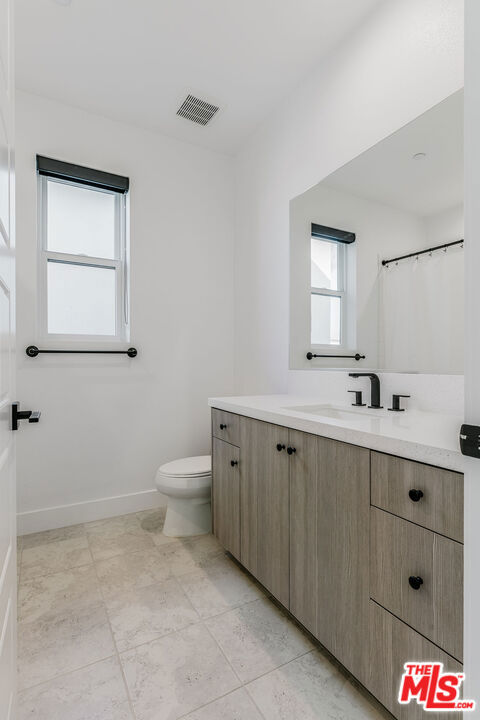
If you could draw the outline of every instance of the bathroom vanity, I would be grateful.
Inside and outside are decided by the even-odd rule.
[[[398,693],[405,662],[440,661],[447,670],[461,671],[463,656],[463,462],[458,439],[462,416],[420,411],[420,407],[460,408],[454,397],[411,398],[404,373],[461,374],[463,370],[463,236],[463,95],[459,91],[290,201],[290,300],[289,371],[302,371],[303,394],[211,399],[213,448],[213,529],[221,544],[397,718],[419,718],[426,713],[418,704],[399,705]],[[389,377],[390,389],[381,399],[379,373]],[[278,329],[275,341],[285,349],[286,340]],[[348,387],[332,369],[349,374]],[[326,400],[344,398],[344,405],[327,404]],[[307,399],[317,391],[322,399]]]
[[[459,672],[463,663],[463,489],[462,460],[450,433],[451,418],[412,412],[395,418],[386,411],[356,413],[356,409],[316,405],[316,413],[284,396],[211,399],[213,464],[213,530],[222,545],[397,718],[420,718],[424,712],[417,704],[402,706],[396,700],[405,661],[441,661],[447,669]]]

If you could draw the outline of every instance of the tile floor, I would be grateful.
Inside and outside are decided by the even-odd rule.
[[[162,533],[163,514],[158,509],[19,538],[19,703],[18,720],[212,720],[380,720],[388,716],[355,686],[269,598],[265,592],[224,553],[212,535],[186,540],[167,539]]]

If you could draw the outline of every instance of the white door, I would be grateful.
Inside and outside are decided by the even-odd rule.
[[[480,296],[480,76],[480,4],[478,0],[467,0],[465,6],[465,234],[465,423],[480,426],[480,325],[479,318]],[[475,712],[464,713],[464,718],[471,720],[480,718],[480,563],[479,559],[480,537],[480,459],[466,457],[465,462],[465,527],[464,538],[465,544],[464,641],[465,697],[475,699],[477,703]]]
[[[15,398],[14,309],[15,303],[14,180],[13,161],[14,91],[12,59],[13,20],[12,16],[13,0],[0,0],[0,720],[15,720],[16,632],[16,566],[15,473],[15,435],[10,428],[11,403]]]

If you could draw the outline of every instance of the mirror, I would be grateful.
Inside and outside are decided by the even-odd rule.
[[[464,268],[463,263],[464,216],[463,211],[463,91],[459,91],[329,176],[290,202],[290,365],[292,369],[321,368],[376,369],[393,372],[440,373],[463,373]]]

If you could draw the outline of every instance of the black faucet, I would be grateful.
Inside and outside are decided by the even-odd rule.
[[[349,373],[349,376],[353,378],[366,377],[370,378],[371,384],[371,402],[368,408],[373,408],[380,409],[383,407],[380,403],[380,381],[378,377],[375,373]]]

